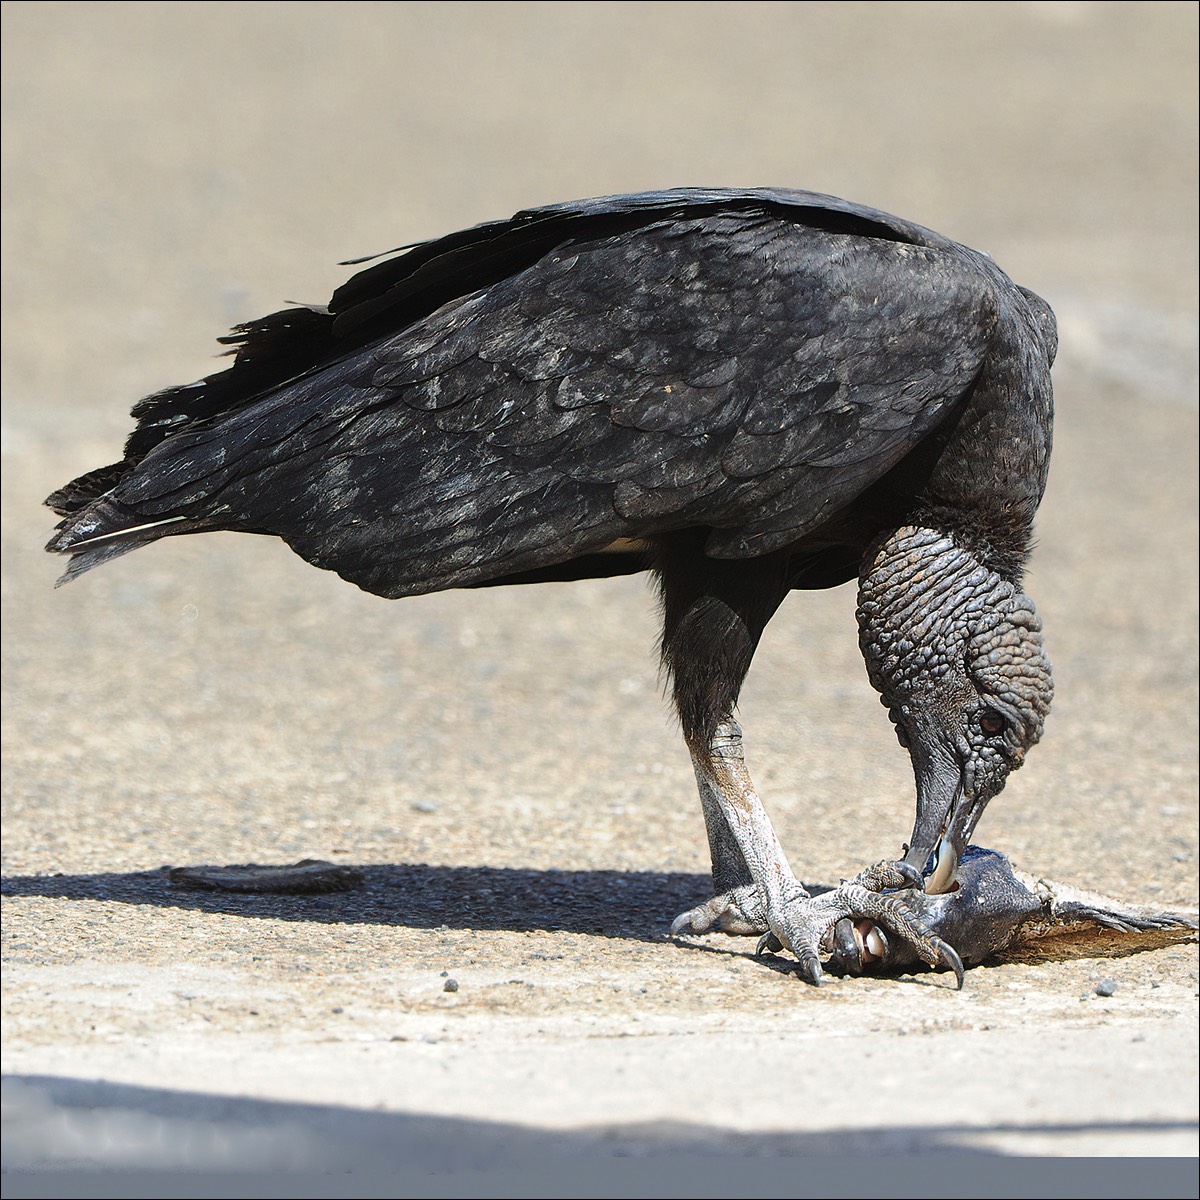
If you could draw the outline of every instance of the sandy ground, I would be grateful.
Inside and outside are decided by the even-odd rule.
[[[686,757],[658,690],[653,597],[638,578],[382,602],[308,567],[278,543],[224,535],[160,544],[56,593],[41,497],[73,475],[114,458],[137,396],[210,370],[214,335],[285,300],[322,300],[346,272],[336,261],[561,198],[676,184],[779,184],[847,194],[987,250],[1060,313],[1056,458],[1029,585],[1046,623],[1059,691],[1045,737],[977,834],[1027,869],[1143,904],[1196,905],[1196,6],[1189,4],[8,4],[4,6],[4,1047],[7,1189],[73,1168],[485,1171],[516,1162],[672,1154],[762,1161],[779,1156],[971,1156],[975,1178],[1002,1155],[1195,1155],[1197,1114],[1196,953],[1192,943],[1126,956],[977,968],[958,994],[939,976],[830,982],[818,991],[750,957],[752,943],[718,937],[677,945],[664,936],[672,914],[706,895],[706,843]],[[911,775],[858,661],[851,589],[790,600],[768,631],[742,704],[752,769],[804,878],[831,882],[896,849],[911,825]],[[173,891],[158,871],[165,864],[286,862],[309,855],[364,867],[367,885],[343,896],[268,901]]]

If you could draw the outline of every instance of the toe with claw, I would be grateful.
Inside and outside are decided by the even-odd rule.
[[[768,930],[765,901],[761,890],[757,885],[747,884],[714,896],[704,903],[686,911],[675,918],[670,929],[671,937],[687,934],[703,934],[714,930],[737,936],[751,936]]]
[[[818,896],[790,896],[774,911],[768,910],[771,928],[758,943],[758,954],[786,949],[798,959],[801,978],[817,985],[822,977],[821,954],[835,951],[839,940],[854,939],[857,923],[864,922],[885,931],[889,941],[905,945],[915,958],[935,968],[948,968],[954,972],[957,986],[961,989],[965,970],[957,952],[927,927],[918,913],[902,899],[921,883],[905,865],[885,862],[866,869],[856,878]]]

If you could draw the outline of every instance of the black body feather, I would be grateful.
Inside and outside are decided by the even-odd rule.
[[[985,562],[1015,579],[1027,554],[1032,518],[1045,484],[1050,444],[1053,319],[1044,303],[1013,284],[987,257],[910,223],[843,201],[802,191],[689,189],[550,206],[419,245],[368,266],[336,291],[327,309],[293,308],[238,327],[229,369],[141,401],[123,461],[75,480],[47,500],[64,517],[48,549],[74,555],[65,579],[157,537],[219,529],[278,535],[308,561],[390,598],[455,587],[589,577],[653,567],[663,579],[668,624],[663,641],[689,736],[701,737],[735,698],[761,628],[789,588],[831,586],[852,577],[879,531],[928,516],[973,546]],[[705,591],[744,612],[745,646],[706,663]],[[680,661],[691,662],[690,683],[680,683]]]

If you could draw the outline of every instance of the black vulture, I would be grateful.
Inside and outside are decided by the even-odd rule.
[[[947,892],[981,813],[1041,734],[1053,691],[1038,615],[1020,586],[1051,451],[1054,316],[1045,301],[1013,283],[988,257],[905,220],[830,196],[785,189],[678,189],[552,205],[392,252],[351,277],[324,307],[294,307],[236,327],[230,368],[140,401],[122,461],[75,479],[46,501],[63,517],[47,549],[73,556],[63,580],[160,537],[223,529],[279,536],[306,560],[386,598],[457,588],[654,572],[662,596],[662,656],[696,773],[712,856],[714,898],[675,919],[673,932],[761,934],[767,947],[792,951],[805,978],[817,982],[825,954],[861,967],[869,922],[928,963],[962,969],[957,955],[906,897]],[[789,591],[832,587],[858,577],[860,649],[916,773],[916,819],[902,861],[881,863],[829,892],[811,897],[794,874],[745,768],[735,702],[763,629]]]

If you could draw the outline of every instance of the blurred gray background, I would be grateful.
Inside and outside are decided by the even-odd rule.
[[[702,897],[708,859],[689,764],[657,686],[653,595],[639,578],[381,602],[305,565],[278,542],[224,535],[159,543],[55,593],[42,497],[74,475],[117,458],[134,399],[213,370],[216,335],[287,301],[323,302],[360,256],[559,199],[677,185],[775,185],[829,191],[905,216],[983,250],[1053,305],[1061,323],[1056,457],[1028,587],[1043,614],[1059,692],[1045,738],[977,832],[1027,869],[1143,904],[1196,905],[1196,22],[1194,3],[494,3],[6,4],[4,8],[3,588],[4,640],[5,1071],[21,1077],[9,1161],[31,1170],[71,1163],[145,1166],[153,1138],[136,1119],[106,1141],[84,1113],[160,1107],[154,1088],[194,1097],[181,1125],[210,1119],[206,1095],[304,1102],[345,1122],[369,1108],[542,1130],[606,1130],[604,1146],[679,1147],[654,1122],[683,1122],[723,1153],[970,1146],[992,1153],[1195,1153],[1195,949],[972,972],[961,998],[922,981],[833,983],[818,994],[744,958],[752,945],[713,937],[703,951],[662,940],[672,914]],[[831,882],[896,849],[911,824],[911,774],[861,668],[850,589],[790,600],[768,631],[741,706],[755,777],[801,875]],[[207,903],[138,874],[168,863],[287,861],[305,854],[372,867],[367,891],[324,901]],[[365,1144],[426,1145],[384,1125],[357,1128]],[[820,1103],[793,1049],[801,1038],[822,1074]],[[953,1087],[933,1088],[933,1062],[963,1064]],[[80,1100],[76,1077],[127,1089]],[[1115,975],[1118,1000],[1094,996],[1098,975]],[[775,1130],[782,1143],[739,1143],[746,1130]],[[848,1103],[862,1071],[879,1087]],[[772,1070],[743,1076],[748,1052]]]

